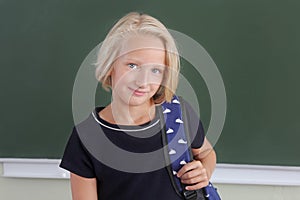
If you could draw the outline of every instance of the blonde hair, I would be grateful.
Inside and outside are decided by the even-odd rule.
[[[160,87],[157,92],[153,97],[154,103],[160,103],[166,100],[169,102],[173,96],[176,90],[178,83],[178,78],[180,67],[180,60],[177,48],[174,39],[169,32],[165,26],[159,21],[153,17],[148,15],[135,12],[131,12],[126,15],[119,20],[112,28],[107,35],[102,44],[98,54],[96,66],[96,77],[98,81],[102,83],[102,87],[108,91],[111,87],[111,77],[112,65],[119,55],[122,45],[121,45],[124,40],[133,33],[140,35],[149,35],[154,36],[162,40],[165,46],[166,58],[165,57],[166,66],[168,66],[168,70],[165,70],[164,79],[164,83]]]

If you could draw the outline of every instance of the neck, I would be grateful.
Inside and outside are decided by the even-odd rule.
[[[111,123],[115,124],[124,125],[138,125],[146,123],[152,120],[155,116],[155,105],[152,101],[144,105],[136,106],[126,106],[118,104],[113,101],[110,105],[100,112],[100,116],[104,119]]]

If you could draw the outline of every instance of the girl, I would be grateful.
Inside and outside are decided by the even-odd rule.
[[[179,71],[179,55],[173,38],[163,24],[156,19],[148,15],[133,12],[128,14],[119,20],[110,31],[103,42],[99,52],[96,73],[96,77],[105,89],[112,89],[112,101],[107,107],[96,107],[92,113],[94,119],[105,135],[115,146],[129,152],[142,153],[152,152],[163,148],[162,139],[163,130],[161,130],[159,112],[161,108],[160,104],[166,101],[171,101],[177,87]],[[154,167],[146,172],[128,172],[102,162],[93,155],[84,144],[79,136],[76,128],[74,128],[68,143],[60,166],[71,172],[71,185],[73,200],[178,200],[184,198],[175,192],[168,174],[167,168],[164,164],[161,168]],[[187,185],[186,190],[199,190],[207,185],[216,165],[216,155],[211,145],[205,138],[202,124],[189,104],[183,102],[186,106],[187,116],[189,120],[188,125],[193,132],[190,137],[195,139],[191,142],[192,153],[194,157],[193,161],[184,165],[177,173],[182,183]],[[154,165],[150,159],[147,163],[135,163],[141,169]],[[122,160],[124,158],[116,158]]]

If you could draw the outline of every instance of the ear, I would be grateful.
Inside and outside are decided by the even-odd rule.
[[[107,72],[105,75],[105,77],[103,79],[104,82],[103,83],[105,86],[106,84],[105,88],[107,86],[110,87],[112,86],[112,81],[113,67],[111,67]]]

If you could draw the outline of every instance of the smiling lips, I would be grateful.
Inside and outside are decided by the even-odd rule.
[[[134,89],[130,88],[130,90],[131,90],[133,95],[136,96],[142,96],[146,94],[147,93],[149,92],[145,90]]]

